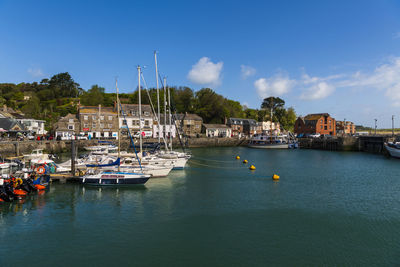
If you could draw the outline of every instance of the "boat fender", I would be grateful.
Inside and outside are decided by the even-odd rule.
[[[255,170],[257,168],[253,165],[252,165],[248,168],[251,170]]]
[[[244,165],[245,164],[249,162],[247,160],[243,160]]]
[[[15,181],[15,186],[13,187],[17,187],[21,185],[22,185],[23,182],[21,178],[16,178]]]
[[[240,156],[236,156],[236,159],[239,160],[240,158]]]

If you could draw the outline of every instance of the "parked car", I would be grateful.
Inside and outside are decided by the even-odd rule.
[[[35,138],[35,136],[29,134],[26,136],[28,140],[34,140]]]
[[[322,135],[318,133],[313,133],[315,134],[311,134],[310,137],[313,138],[318,138]]]

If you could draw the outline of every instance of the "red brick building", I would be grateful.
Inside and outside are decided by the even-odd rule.
[[[304,117],[300,117],[296,120],[294,128],[294,132],[297,134],[314,134],[318,133],[322,135],[323,134],[328,134],[334,136],[336,135],[336,120],[327,113],[320,113],[318,114],[310,114]]]

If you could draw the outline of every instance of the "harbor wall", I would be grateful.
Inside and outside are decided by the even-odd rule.
[[[307,149],[317,149],[337,151],[355,151],[373,153],[385,153],[384,143],[395,139],[395,137],[387,136],[358,136],[357,137],[351,136],[328,138],[300,138],[299,141],[300,148]]]
[[[307,149],[316,149],[336,151],[357,151],[373,153],[386,153],[383,143],[396,139],[390,136],[360,136],[358,137],[345,137],[323,138],[300,138],[299,141],[300,148]],[[71,147],[71,141],[60,141],[52,140],[50,141],[20,141],[0,142],[0,154],[3,156],[18,156],[31,153],[32,149],[42,149],[46,152],[55,154],[70,151]],[[190,148],[201,147],[220,147],[245,146],[249,143],[247,138],[188,138],[186,146]],[[83,150],[85,146],[89,146],[98,144],[98,140],[75,140],[76,144],[79,150]],[[130,139],[121,139],[121,150],[128,150],[130,146]],[[179,139],[174,138],[173,145],[176,149],[181,147]],[[144,139],[144,142],[157,142],[157,139]],[[138,148],[138,139],[135,144]],[[114,139],[114,143],[118,142]]]
[[[71,141],[58,141],[54,140],[48,141],[42,140],[44,141],[18,141],[0,142],[0,155],[5,156],[18,156],[31,153],[32,150],[37,149],[42,149],[48,153],[57,154],[71,150]],[[198,147],[218,147],[227,146],[225,147],[233,146],[246,145],[248,141],[244,138],[240,139],[236,138],[188,138],[186,144],[189,148]],[[79,150],[84,150],[85,145],[86,146],[98,145],[98,140],[76,140],[75,142]],[[130,139],[121,139],[121,150],[128,150],[130,146]],[[173,141],[173,145],[176,149],[181,147],[179,140],[176,137]],[[144,142],[158,142],[158,139],[144,139]],[[138,139],[135,142],[135,146],[139,147]],[[112,140],[116,145],[117,141]]]

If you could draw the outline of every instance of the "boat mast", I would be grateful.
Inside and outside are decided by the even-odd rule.
[[[168,92],[168,99],[169,115],[169,131],[170,147],[171,152],[172,150],[172,125],[171,108],[171,100],[170,93],[170,89],[169,87],[167,88]]]
[[[118,129],[118,158],[120,158],[120,124],[119,126],[120,120],[120,110],[119,95],[119,91],[117,83],[117,77],[116,80],[116,86],[117,102],[117,113]],[[118,164],[118,173],[120,170],[120,164]]]
[[[166,91],[166,79],[164,76],[164,136],[166,137],[167,132],[166,129],[167,118],[166,115],[167,117],[167,112],[166,108],[167,104],[166,95],[167,94]],[[167,142],[166,141],[165,146],[166,152],[168,149]]]
[[[139,105],[139,129],[140,147],[140,153],[141,157],[143,156],[142,147],[142,126],[141,101],[141,87],[140,83],[141,75],[141,67],[139,66],[137,66],[138,74],[138,95],[139,101],[138,99]]]
[[[158,142],[160,143],[161,126],[160,123],[160,109],[159,92],[159,87],[158,72],[157,55],[157,51],[154,51],[155,63],[155,67],[156,83],[157,97],[158,115],[157,120],[158,118]]]

